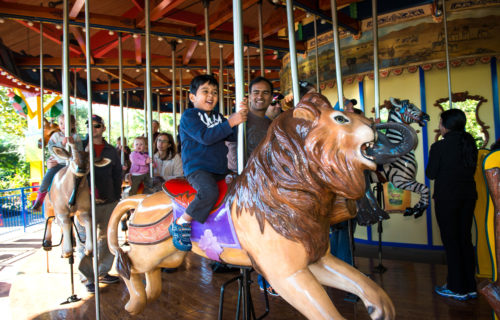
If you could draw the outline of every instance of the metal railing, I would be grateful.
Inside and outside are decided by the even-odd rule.
[[[27,187],[11,189],[0,190],[0,235],[15,231],[26,231],[26,228],[34,225],[44,223],[45,219],[43,209],[40,211],[32,211],[32,204],[36,198],[36,191],[40,186],[33,186],[31,187]]]

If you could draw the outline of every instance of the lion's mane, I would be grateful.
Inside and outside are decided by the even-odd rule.
[[[305,96],[298,107],[304,107],[315,116],[315,120],[311,121],[293,116],[293,110],[286,111],[272,123],[265,138],[255,150],[242,174],[235,180],[228,195],[229,199],[237,201],[237,215],[241,214],[243,207],[256,217],[263,233],[266,220],[274,230],[288,239],[302,243],[305,247],[311,263],[316,261],[326,253],[328,247],[329,221],[337,194],[347,198],[360,197],[364,191],[364,180],[362,170],[356,160],[352,150],[345,150],[343,142],[337,140],[335,136],[328,132],[327,127],[318,125],[322,109],[332,108],[326,99],[318,94]]]

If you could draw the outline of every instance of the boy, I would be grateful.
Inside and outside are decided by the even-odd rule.
[[[188,207],[185,212],[178,220],[173,222],[169,228],[170,233],[173,237],[174,246],[180,251],[190,251],[192,246],[190,238],[191,232],[190,222],[194,219],[203,224],[217,201],[218,195],[217,181],[224,179],[227,172],[227,148],[224,141],[236,141],[237,133],[237,125],[246,121],[248,110],[246,100],[242,101],[240,111],[231,115],[228,119],[214,109],[218,101],[218,82],[212,75],[199,75],[191,81],[189,98],[194,107],[186,110],[181,117],[180,126],[180,136],[182,143],[182,155],[183,170],[188,181],[197,192],[195,198]]]

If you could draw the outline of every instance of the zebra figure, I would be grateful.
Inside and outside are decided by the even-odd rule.
[[[409,216],[413,215],[416,218],[420,217],[428,207],[430,196],[430,190],[426,185],[415,181],[417,166],[414,152],[413,150],[392,163],[385,164],[375,172],[371,172],[371,180],[375,183],[379,182],[383,183],[389,181],[397,188],[420,194],[420,201],[412,208],[406,208],[403,216]],[[388,122],[397,122],[407,124],[418,123],[422,128],[429,119],[429,115],[423,112],[408,100],[401,100],[390,97],[390,102],[386,100],[384,106],[389,109],[389,115]],[[388,129],[386,133],[387,138],[393,143],[399,143],[402,139],[401,133],[394,130]]]

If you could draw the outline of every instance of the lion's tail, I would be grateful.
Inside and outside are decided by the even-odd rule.
[[[125,252],[121,249],[118,243],[118,226],[121,220],[122,216],[126,214],[129,210],[136,209],[139,204],[147,195],[136,195],[125,199],[119,202],[113,211],[110,218],[108,225],[107,235],[108,243],[109,250],[117,257],[117,269],[119,274],[126,279],[130,279],[131,262],[129,258]]]

